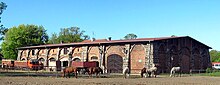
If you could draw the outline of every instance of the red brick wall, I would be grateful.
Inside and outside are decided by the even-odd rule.
[[[135,46],[132,51],[131,54],[131,73],[140,73],[142,68],[144,67],[145,61],[145,55],[146,53],[143,47],[144,46],[139,45],[135,45]]]

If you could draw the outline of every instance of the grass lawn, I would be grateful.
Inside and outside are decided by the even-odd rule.
[[[211,76],[220,77],[220,72],[218,71],[219,72],[206,73],[197,74],[200,76]]]

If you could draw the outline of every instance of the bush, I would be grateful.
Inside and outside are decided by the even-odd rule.
[[[211,68],[207,68],[206,71],[206,73],[212,73],[212,69]]]

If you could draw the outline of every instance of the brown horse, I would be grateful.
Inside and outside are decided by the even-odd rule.
[[[90,67],[86,69],[88,70],[87,71],[89,75],[89,77],[92,77],[92,74],[96,74],[96,77],[99,77],[97,76],[98,74],[100,78],[100,73],[103,74],[103,70],[99,67]]]
[[[146,68],[144,67],[141,71],[141,76],[143,79],[144,75],[144,74],[148,73],[146,72]]]
[[[77,79],[77,74],[78,68],[74,67],[65,67],[67,68],[63,69],[63,77],[67,77],[66,78],[68,77],[66,76],[67,74],[70,79],[70,73],[74,73],[74,74]]]

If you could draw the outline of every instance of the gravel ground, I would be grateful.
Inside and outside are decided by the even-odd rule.
[[[47,77],[15,77],[1,76],[0,79],[0,85],[220,85],[220,78],[218,77],[212,77],[196,76],[178,77],[173,78],[167,77],[160,77],[160,76],[156,78],[130,78],[126,79],[122,78],[90,78],[86,77],[82,78],[65,78]]]

